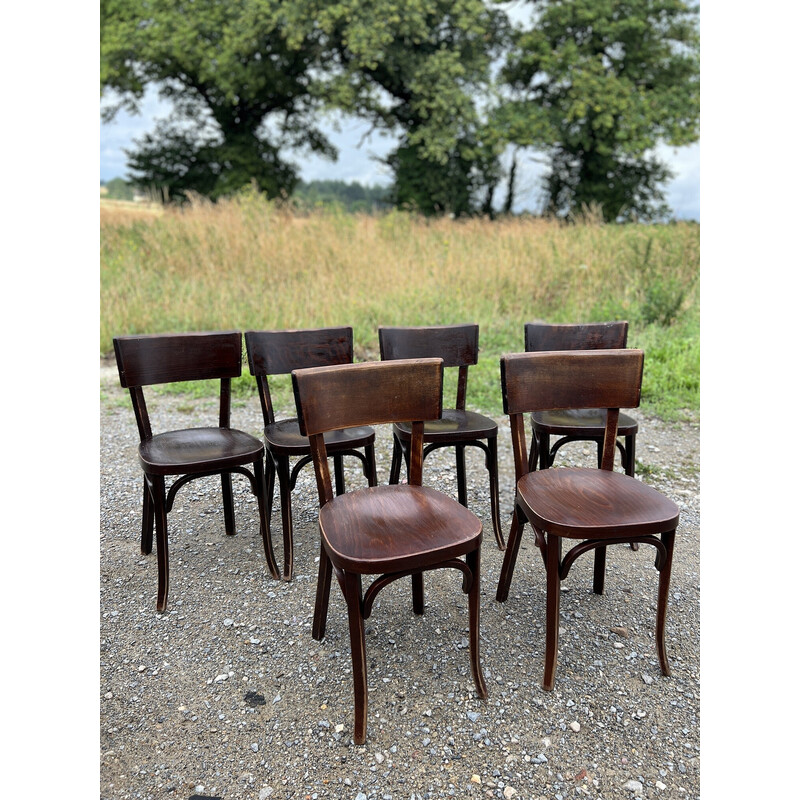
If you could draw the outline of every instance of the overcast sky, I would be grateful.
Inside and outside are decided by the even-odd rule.
[[[365,185],[387,185],[390,180],[390,173],[379,161],[394,145],[392,137],[376,133],[366,137],[370,126],[361,120],[338,117],[338,131],[332,123],[324,127],[340,155],[335,163],[314,155],[286,155],[300,167],[300,175],[303,180],[336,179],[348,182],[357,181]],[[133,116],[120,112],[114,121],[100,125],[100,179],[106,181],[116,177],[127,177],[124,149],[132,147],[134,139],[153,129],[155,118],[168,116],[170,106],[160,101],[155,91],[148,90],[140,115]],[[678,219],[700,220],[700,147],[699,143],[685,148],[660,148],[659,154],[671,167],[676,176],[666,187],[667,201]],[[542,168],[530,154],[519,163],[516,212],[526,210],[537,212],[541,210],[541,191],[539,185]],[[496,196],[499,203],[505,198],[506,185],[501,183]]]

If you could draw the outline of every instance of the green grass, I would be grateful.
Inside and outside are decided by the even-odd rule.
[[[377,217],[317,212],[304,216],[288,214],[253,194],[243,194],[233,200],[158,214],[136,215],[117,209],[101,209],[101,354],[110,353],[114,334],[193,330],[298,328],[348,324],[353,327],[357,360],[378,359],[377,326],[447,324],[471,321],[480,323],[480,361],[470,370],[469,407],[501,415],[499,356],[524,348],[523,325],[527,321],[580,322],[626,319],[630,322],[629,345],[646,350],[642,409],[670,420],[699,414],[699,226],[686,223],[659,226],[582,224],[569,226],[535,219],[481,220],[427,220],[396,211]],[[293,401],[288,377],[271,381],[277,405],[291,410]],[[237,397],[255,399],[255,383],[244,365],[244,376],[233,384]],[[209,385],[182,387],[196,397],[208,395]],[[455,395],[454,378],[446,383],[446,402]]]

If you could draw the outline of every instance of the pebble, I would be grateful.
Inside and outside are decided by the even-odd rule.
[[[582,729],[580,725],[577,721],[572,721],[569,726],[574,732],[578,732]]]
[[[634,780],[629,780],[624,784],[623,788],[631,792],[636,796],[642,796],[643,792],[643,786],[641,782]]]

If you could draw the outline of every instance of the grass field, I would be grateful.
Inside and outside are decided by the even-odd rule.
[[[642,407],[667,419],[699,414],[699,226],[691,223],[617,226],[587,222],[571,225],[529,218],[498,220],[425,220],[397,211],[374,217],[331,212],[296,215],[248,193],[214,205],[199,202],[184,210],[142,211],[131,205],[101,205],[101,354],[111,353],[113,335],[187,330],[300,328],[344,324],[353,326],[357,360],[378,359],[377,326],[479,322],[481,349],[479,364],[470,370],[469,406],[501,415],[499,356],[524,349],[523,324],[528,321],[581,322],[627,319],[630,324],[629,345],[646,350]],[[246,369],[237,391],[254,391],[254,382]],[[288,381],[282,381],[278,400],[291,407]]]

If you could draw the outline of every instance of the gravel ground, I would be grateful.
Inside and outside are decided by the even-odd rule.
[[[334,581],[325,640],[311,638],[318,547],[316,494],[312,468],[305,469],[294,495],[296,574],[291,584],[273,580],[266,569],[254,501],[243,478],[234,478],[238,535],[225,537],[218,479],[202,479],[181,490],[170,518],[170,596],[166,614],[156,613],[156,555],[142,556],[139,547],[142,480],[137,457],[138,435],[129,399],[113,369],[101,369],[100,482],[100,798],[345,798],[349,800],[445,798],[699,798],[699,424],[671,425],[639,414],[638,457],[641,476],[681,506],[666,633],[673,677],[660,676],[654,641],[657,578],[651,548],[609,547],[605,596],[591,592],[592,557],[579,558],[562,587],[562,632],[554,692],[542,692],[545,598],[543,565],[530,537],[523,544],[507,603],[493,599],[503,557],[492,536],[486,473],[478,454],[468,462],[471,507],[483,520],[481,656],[489,693],[487,702],[476,698],[468,664],[466,599],[455,571],[441,571],[426,578],[426,614],[415,617],[404,581],[382,592],[367,625],[369,712],[366,746],[352,744],[352,688],[345,603]],[[214,423],[214,403],[171,395],[153,401],[153,430]],[[500,493],[507,534],[513,496],[513,467],[507,418],[500,418]],[[439,450],[426,460],[425,482],[456,496],[453,455]],[[256,396],[233,407],[233,425],[260,437],[262,422]],[[378,478],[385,481],[390,463],[390,435],[378,428]],[[559,463],[591,463],[594,455],[580,443],[562,449]],[[282,556],[280,514],[276,503],[271,531],[280,563]],[[364,477],[348,472],[348,486],[362,485]]]

